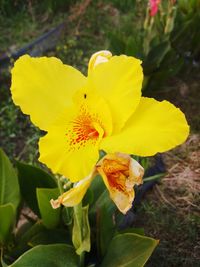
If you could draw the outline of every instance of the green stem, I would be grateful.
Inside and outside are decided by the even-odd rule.
[[[74,221],[75,219],[77,224],[76,239],[78,239],[80,244],[81,242],[82,244],[82,232],[83,216],[82,203],[81,201],[78,205],[74,206]],[[84,266],[85,254],[83,251],[80,255],[80,267],[83,267]],[[74,244],[75,246],[77,245],[75,244]]]
[[[85,252],[82,252],[80,256],[80,267],[84,267],[85,257]]]
[[[143,183],[144,182],[155,180],[161,179],[166,173],[161,173],[156,175],[150,176],[148,177],[143,179]]]
[[[58,188],[59,189],[61,196],[64,192],[64,191],[62,183],[59,176],[58,178],[57,176],[57,180]]]
[[[0,266],[5,267],[9,266],[3,261],[3,247],[0,247]]]
[[[66,211],[67,223],[68,221],[67,225],[69,229],[70,233],[72,233],[72,222],[71,217],[69,211],[70,210],[66,207],[64,207],[65,213]],[[64,190],[63,185],[61,179],[61,177],[57,177],[57,183],[60,194],[61,196],[64,192]]]

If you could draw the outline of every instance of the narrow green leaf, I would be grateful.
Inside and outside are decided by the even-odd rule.
[[[17,175],[10,161],[1,148],[0,151],[0,205],[11,203],[13,204],[15,211],[20,201],[20,193]]]
[[[119,234],[114,237],[111,241],[104,259],[103,260],[102,264],[99,266],[104,267],[140,267],[144,266],[147,261],[151,255],[158,243],[158,241],[148,237],[137,235],[139,234],[127,233],[125,234]]]
[[[1,205],[0,208],[0,244],[4,244],[7,240],[11,232],[11,229],[15,222],[15,208],[12,203],[7,203],[9,204]]]
[[[115,228],[113,217],[114,214],[116,210],[116,207],[114,203],[110,198],[108,191],[106,188],[102,178],[100,176],[96,176],[90,187],[94,195],[94,200],[93,205],[91,205],[89,210],[90,222],[91,224],[93,229],[96,229],[95,235],[96,235],[97,248],[99,256],[100,255],[104,255],[109,243],[112,238],[114,234]]]
[[[105,204],[104,205],[97,207],[97,216],[96,220],[97,224],[96,226],[97,230],[97,248],[101,256],[104,255],[111,240],[112,239],[115,232],[115,224],[113,216],[114,213],[109,210]]]
[[[100,175],[97,175],[93,181],[92,182],[89,189],[92,191],[93,195],[93,204],[94,206],[97,200],[105,190],[106,188],[102,178]]]
[[[90,216],[90,221],[93,229],[96,229],[97,251],[98,250],[99,255],[104,255],[105,252],[114,234],[115,228],[115,223],[113,218],[113,214],[114,216],[116,210],[116,206],[110,197],[107,189],[105,189],[105,185],[103,184],[102,179],[102,178],[97,180],[97,184],[95,180],[94,182],[93,189],[96,197],[96,193],[98,197],[99,198],[96,198],[95,203],[90,208],[89,214]]]
[[[111,199],[109,195],[108,191],[105,187],[105,184],[104,186],[100,191],[100,195],[98,189],[101,189],[97,187],[96,190],[97,190],[96,193],[98,196],[98,198],[97,199],[95,195],[95,201],[91,207],[90,208],[90,214],[96,214],[97,209],[98,209],[104,206],[110,211],[110,214],[114,212],[116,209],[116,207],[114,203]]]
[[[51,245],[40,245],[33,248],[26,252],[22,255],[12,264],[8,267],[63,267],[77,267],[79,263],[79,258],[76,254],[73,247],[65,244],[55,244]]]
[[[20,187],[22,196],[30,208],[39,216],[40,216],[39,208],[38,206],[36,194],[36,188],[56,188],[57,186],[55,179],[53,177],[43,170],[37,167],[26,164],[25,163],[17,162],[18,174]]]
[[[84,206],[91,205],[92,204],[94,200],[94,196],[93,191],[89,188],[86,193],[82,201],[83,205]]]
[[[52,229],[50,228],[55,228],[58,224],[60,220],[60,213],[61,209],[59,208],[57,209],[53,209],[50,203],[50,200],[53,199],[57,199],[57,198],[59,195],[59,189],[57,188],[50,189],[48,188],[37,188],[36,193],[37,191],[37,198],[40,212],[43,223],[47,228]]]
[[[143,178],[143,182],[153,181],[154,180],[158,180],[162,178],[165,174],[166,173],[161,173],[159,174],[158,174],[151,176]]]

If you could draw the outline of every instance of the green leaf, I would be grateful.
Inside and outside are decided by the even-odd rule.
[[[90,221],[92,225],[93,228],[97,230],[95,234],[96,236],[98,253],[101,255],[104,255],[109,243],[113,236],[115,231],[115,225],[113,216],[116,210],[116,207],[113,201],[111,200],[107,189],[105,189],[105,185],[101,186],[102,179],[97,182],[97,184],[96,191],[98,195],[98,198],[90,210]],[[99,192],[101,192],[100,196]],[[104,190],[103,192],[101,191]]]
[[[91,245],[90,242],[90,227],[88,217],[88,207],[90,206],[82,207],[80,204],[74,207],[74,223],[72,233],[72,238],[73,244],[76,249],[76,253],[79,255],[80,255],[85,251],[89,252],[90,250]]]
[[[10,161],[1,148],[0,151],[0,205],[11,203],[13,204],[15,211],[20,201],[20,193],[17,175]]]
[[[39,245],[45,245],[59,243],[71,244],[70,236],[68,231],[64,229],[44,229],[32,237],[32,239],[27,243],[32,247]]]
[[[23,224],[17,232],[16,239],[16,243],[12,250],[9,253],[11,257],[15,259],[17,258],[26,251],[31,248],[30,247],[29,242],[33,236],[34,236],[39,232],[46,228],[42,225],[40,221],[38,221],[38,222],[31,226],[30,222],[29,222],[24,226]],[[28,229],[26,228],[29,227]],[[25,226],[25,230],[24,228]]]
[[[127,228],[124,230],[119,231],[118,235],[119,234],[130,233],[132,233],[144,236],[145,235],[144,230],[143,228]]]
[[[47,228],[45,228],[45,227],[39,219],[36,223],[28,222],[27,223],[22,225],[18,230],[16,236],[16,241],[18,245],[23,246],[26,244],[27,245],[30,240],[31,240],[33,236],[37,235],[37,234]],[[18,246],[14,246],[17,248],[19,249]]]
[[[25,163],[17,162],[18,174],[20,187],[22,196],[27,203],[30,208],[39,216],[40,216],[39,208],[38,206],[36,194],[36,188],[56,188],[57,186],[55,179],[50,175],[43,170],[37,167],[26,164]]]
[[[56,209],[53,209],[50,203],[50,200],[53,199],[57,199],[59,195],[59,189],[57,188],[50,189],[48,188],[37,188],[36,193],[37,191],[37,198],[40,212],[43,223],[47,228],[52,229],[50,228],[55,228],[58,224],[60,220],[60,214],[61,210],[60,208]]]
[[[102,178],[100,177],[102,176],[96,176],[91,185],[90,188],[93,193],[93,202],[91,206],[90,204],[90,209],[89,211],[90,215],[95,216],[96,216],[97,209],[105,205],[110,211],[111,212],[117,209],[113,202],[110,198],[108,191],[106,188]]]
[[[62,244],[54,244],[52,245],[40,245],[33,248],[26,252],[22,255],[12,264],[8,267],[62,267],[77,267],[79,262],[79,258],[76,254],[73,247],[68,245]]]
[[[9,204],[1,205],[0,208],[0,244],[4,244],[7,240],[11,232],[11,229],[15,222],[15,208],[12,203],[7,203]]]
[[[107,189],[105,189],[103,193],[100,195],[95,204],[96,205],[96,209],[98,209],[102,207],[106,207],[106,208],[110,213],[111,214],[117,209],[115,204],[114,203],[111,199],[109,193]]]
[[[103,256],[105,252],[109,243],[113,236],[115,228],[113,219],[113,215],[116,210],[116,207],[114,203],[110,198],[108,191],[106,188],[102,178],[99,176],[97,176],[92,183],[90,187],[90,188],[93,192],[94,196],[94,203],[90,207],[89,213],[90,217],[90,221],[92,228],[96,230],[95,234],[97,242],[97,246],[98,254]]]
[[[93,195],[93,205],[96,205],[96,202],[101,195],[105,190],[106,188],[102,178],[100,175],[97,175],[93,181],[92,182],[89,189],[92,191]]]
[[[131,233],[127,233],[125,234],[120,234],[115,236],[111,241],[104,259],[103,260],[102,264],[99,266],[104,267],[114,267],[112,266],[119,267],[140,267],[144,266],[147,261],[151,255],[158,243],[158,241],[151,238],[146,237]]]
[[[106,205],[104,205],[98,208],[97,209],[97,217],[96,219],[97,223],[96,227],[97,231],[96,235],[97,237],[97,248],[99,252],[100,255],[104,255],[111,240],[112,239],[115,232],[115,224],[113,216],[114,212],[107,208]]]
[[[93,204],[94,200],[94,193],[93,192],[89,187],[82,201],[82,205],[85,206]]]

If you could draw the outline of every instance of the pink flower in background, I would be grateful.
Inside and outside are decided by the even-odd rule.
[[[156,15],[158,11],[158,7],[160,3],[160,0],[151,0],[149,1],[150,9],[150,16],[155,16]]]

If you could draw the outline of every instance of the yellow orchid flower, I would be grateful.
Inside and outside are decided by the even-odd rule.
[[[85,183],[92,179],[90,174],[99,159],[99,149],[112,154],[116,152],[141,156],[151,156],[157,153],[166,151],[184,142],[189,134],[189,127],[183,113],[173,105],[165,100],[161,102],[151,98],[141,97],[141,92],[143,77],[143,73],[140,60],[123,55],[114,57],[109,51],[100,51],[93,55],[89,63],[88,76],[86,77],[71,66],[65,65],[58,59],[54,57],[48,57],[33,58],[27,55],[20,57],[15,63],[12,73],[12,83],[11,90],[14,103],[20,107],[24,113],[30,115],[31,121],[41,129],[48,133],[39,140],[40,161],[44,163],[55,173],[62,174],[73,182],[80,182],[74,187],[84,193]],[[107,175],[98,164],[96,170],[102,174],[105,183],[115,200],[115,195]],[[128,201],[133,198],[133,193],[129,193]],[[124,211],[125,207],[119,208]]]
[[[64,193],[56,200],[51,200],[52,207],[55,209],[61,206],[61,204],[67,207],[72,207],[80,203],[84,196],[92,181],[98,173],[102,176],[104,182],[110,194],[111,199],[112,199],[120,211],[125,214],[132,206],[133,201],[135,196],[134,189],[133,190],[134,185],[138,185],[142,184],[142,179],[144,172],[143,168],[136,160],[132,159],[129,155],[121,153],[117,153],[113,154],[109,154],[102,158],[97,164],[93,171],[89,176],[75,184],[73,188],[68,191]]]

